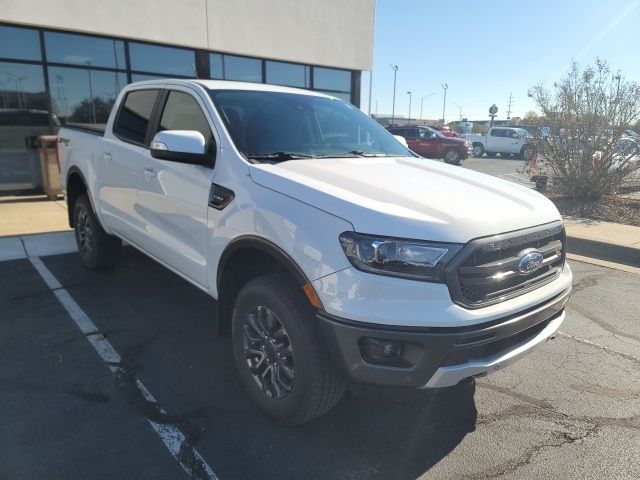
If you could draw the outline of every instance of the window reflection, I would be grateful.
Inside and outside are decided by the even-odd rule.
[[[130,42],[129,47],[131,69],[137,71],[189,77],[195,77],[195,52],[191,50]]]
[[[63,124],[67,122],[83,124],[105,124],[119,91],[126,85],[127,81],[124,73],[62,67],[48,67],[53,111]]]
[[[347,71],[318,67],[314,67],[314,89],[339,91],[344,92],[349,92],[351,89],[351,72]]]
[[[221,79],[237,81],[252,82],[258,83],[262,82],[262,61],[258,59],[232,55],[210,54],[210,76],[214,79]]]
[[[40,43],[38,31],[34,30],[0,25],[0,57],[7,58],[27,60],[34,60],[41,61],[41,56]]]
[[[305,88],[310,88],[310,76],[309,72],[310,68],[307,66],[282,62],[268,61],[266,63],[266,83],[280,85]]]
[[[126,69],[124,46],[124,41],[111,39],[92,37],[82,35],[51,32],[45,32],[45,46],[48,62],[62,63],[121,69]]]
[[[0,62],[0,190],[15,190],[35,187],[40,184],[40,169],[36,146],[37,136],[49,133],[49,117],[46,108],[46,100],[42,66]]]

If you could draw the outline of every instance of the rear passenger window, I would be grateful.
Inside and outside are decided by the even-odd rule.
[[[147,129],[153,108],[159,90],[138,90],[127,93],[117,118],[116,124],[113,129],[115,134],[123,140],[138,144],[144,145]]]
[[[209,123],[197,101],[191,95],[177,91],[171,91],[169,95],[161,117],[159,131],[170,130],[187,130],[198,131],[204,136],[207,147],[207,152],[211,153],[213,146],[213,136]]]
[[[497,129],[493,129],[490,134],[491,136],[498,137],[504,137],[504,130]]]

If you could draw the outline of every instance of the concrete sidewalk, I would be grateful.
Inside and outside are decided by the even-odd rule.
[[[565,217],[565,226],[567,234],[568,251],[574,254],[622,264],[634,267],[640,267],[640,227],[573,217]]]
[[[29,245],[44,241],[29,237],[30,234],[41,234],[49,232],[68,232],[66,236],[55,235],[51,237],[51,247],[56,253],[61,248],[69,248],[69,240],[73,239],[68,224],[66,203],[62,200],[50,201],[44,196],[32,196],[28,197],[0,197],[0,260],[3,256],[20,255],[12,258],[24,258],[29,252],[20,244]],[[573,254],[626,265],[636,268],[640,267],[640,227],[572,217],[565,217],[565,223],[568,240],[568,251]],[[59,243],[61,238],[65,238],[64,247]]]
[[[70,230],[68,223],[66,202],[62,199],[54,201],[49,200],[43,195],[37,196],[0,196],[0,237],[15,236],[48,232],[56,232]]]

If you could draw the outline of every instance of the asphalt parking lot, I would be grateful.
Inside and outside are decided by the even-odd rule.
[[[248,479],[278,479],[553,478],[640,479],[640,276],[573,261],[575,283],[567,318],[558,337],[517,364],[471,386],[425,393],[367,392],[345,398],[334,411],[307,425],[293,428],[277,425],[253,408],[234,371],[229,338],[215,339],[215,301],[141,254],[129,249],[113,272],[97,273],[84,269],[75,253],[42,258],[43,265],[61,285],[47,284],[28,259],[0,262],[0,443],[0,479],[137,478],[172,479],[191,478]],[[81,307],[72,317],[89,320],[97,331],[80,330],[60,300],[68,292],[67,304]],[[169,451],[177,431],[183,434],[178,452]],[[116,352],[102,351],[96,339],[106,339]]]

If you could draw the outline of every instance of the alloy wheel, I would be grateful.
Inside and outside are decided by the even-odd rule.
[[[295,375],[293,353],[289,337],[285,328],[274,312],[264,306],[257,306],[248,312],[243,325],[243,335],[244,353],[246,364],[254,380],[267,396],[277,399],[285,398],[291,391]]]
[[[78,237],[79,248],[82,253],[93,253],[93,232],[92,230],[88,212],[83,209],[79,209],[77,215],[75,224]]]

